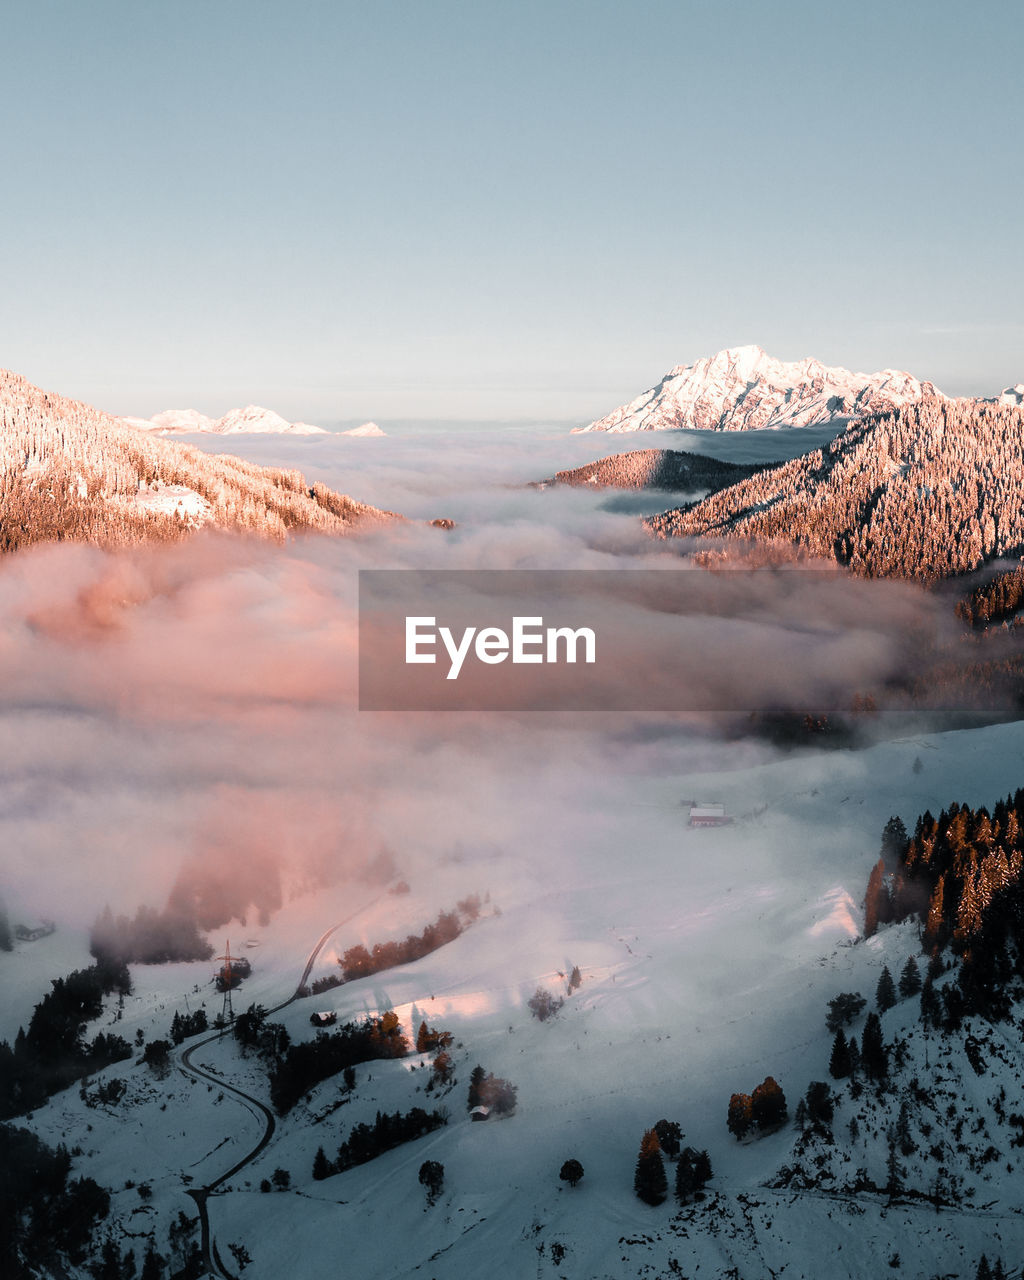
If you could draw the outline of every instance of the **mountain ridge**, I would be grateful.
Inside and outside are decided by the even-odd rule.
[[[931,382],[922,382],[904,371],[885,369],[872,374],[854,373],[844,368],[827,366],[811,357],[791,362],[776,360],[757,345],[723,349],[690,365],[675,365],[654,387],[585,427],[574,429],[574,433],[693,429],[729,431],[790,428],[840,422],[895,409],[921,399],[943,396]]]
[[[348,533],[359,523],[390,521],[401,517],[349,498],[318,483],[309,485],[299,471],[266,467],[224,454],[212,455],[192,445],[170,441],[87,404],[39,388],[17,373],[0,369],[0,550],[11,550],[40,541],[83,541],[106,546],[179,539],[202,525],[280,540],[298,532]]]

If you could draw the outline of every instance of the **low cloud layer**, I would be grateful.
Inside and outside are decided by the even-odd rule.
[[[534,468],[522,445],[502,441],[490,453],[479,443],[471,464],[434,456],[434,472],[419,477],[425,500],[442,515],[453,466],[476,467],[456,531],[445,533],[414,523],[342,540],[310,539],[279,547],[208,535],[177,545],[113,554],[82,546],[40,546],[0,561],[0,743],[6,763],[0,803],[4,893],[16,911],[87,921],[108,901],[117,911],[164,903],[184,864],[195,859],[276,864],[285,897],[326,881],[358,876],[387,849],[401,870],[424,872],[458,847],[508,848],[549,838],[557,856],[551,813],[585,833],[591,801],[610,772],[644,771],[673,758],[712,758],[707,736],[679,737],[677,718],[668,715],[403,714],[357,712],[357,572],[359,568],[440,568],[677,569],[679,551],[649,542],[633,517],[607,511],[592,495],[511,490],[496,478]],[[747,683],[753,698],[771,670],[774,697],[854,688],[898,666],[907,636],[932,608],[918,593],[884,584],[846,583],[827,594],[827,608],[778,591],[768,576],[744,590],[743,618],[729,620],[728,582],[719,582],[708,614],[679,622],[640,592],[622,635],[621,685],[702,679],[714,649],[721,678]],[[536,459],[541,475],[566,458]],[[391,443],[343,441],[344,457],[353,448]]]

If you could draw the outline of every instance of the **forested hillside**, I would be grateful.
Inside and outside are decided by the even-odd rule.
[[[559,471],[551,479],[541,482],[540,487],[551,485],[587,486],[601,488],[690,490],[719,490],[780,464],[736,464],[681,450],[644,449],[610,456],[573,469]]]
[[[344,534],[361,521],[391,519],[391,515],[315,484],[310,487],[298,471],[262,467],[227,455],[211,456],[196,448],[152,436],[90,406],[39,389],[15,373],[0,370],[0,550],[11,550],[38,541],[75,540],[115,546],[143,540],[175,540],[203,523],[279,539],[301,530]]]
[[[812,451],[771,471],[755,475],[696,504],[649,518],[645,525],[656,537],[705,536],[794,544],[815,556],[835,561],[867,576],[892,576],[932,581],[972,570],[997,557],[1018,555],[1024,545],[1024,409],[1001,404],[933,398],[851,426],[826,448]]]

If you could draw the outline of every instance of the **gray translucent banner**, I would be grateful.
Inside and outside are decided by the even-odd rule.
[[[845,708],[905,682],[934,648],[937,616],[932,596],[906,584],[855,579],[836,571],[810,569],[713,570],[683,566],[656,570],[366,570],[359,573],[359,708],[365,711],[457,710],[702,712]]]

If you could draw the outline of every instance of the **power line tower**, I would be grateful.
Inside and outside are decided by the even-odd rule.
[[[221,1020],[224,1025],[230,1025],[234,1019],[234,1015],[232,1003],[232,989],[234,981],[232,967],[232,957],[230,951],[230,944],[229,940],[226,944],[226,951],[224,956],[218,958],[221,962],[221,968],[217,978],[218,985],[223,991],[223,1002],[221,1016]]]

